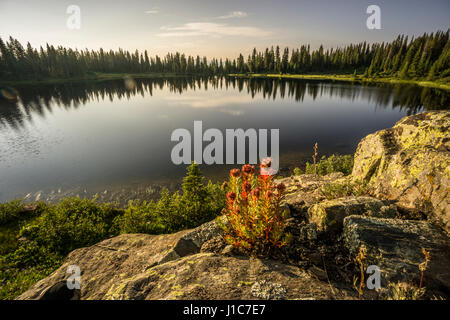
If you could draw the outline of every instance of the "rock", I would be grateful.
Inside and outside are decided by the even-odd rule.
[[[302,241],[315,241],[317,238],[317,224],[315,223],[307,223],[309,224],[302,225],[300,228],[300,232],[299,239]]]
[[[71,265],[77,265],[83,274],[81,285],[82,298],[91,297],[95,299],[102,297],[116,281],[138,274],[157,265],[161,264],[200,252],[203,243],[221,234],[222,230],[214,220],[194,229],[181,231],[175,234],[159,235],[137,234],[125,234],[106,240],[87,248],[76,249],[69,254],[62,266],[48,277],[38,282],[27,291],[18,297],[18,299],[37,299],[42,292],[56,283],[68,279],[67,268]]]
[[[252,286],[251,291],[253,296],[261,299],[268,300],[280,300],[285,298],[286,296],[286,288],[281,285],[282,284],[269,282],[265,280],[264,280],[257,282]]]
[[[316,202],[318,195],[316,192],[323,185],[338,181],[345,180],[344,174],[340,172],[337,172],[322,176],[311,174],[305,174],[275,180],[275,183],[284,183],[286,186],[285,198],[284,202],[290,209],[294,209],[294,211],[301,209],[306,205],[308,207]]]
[[[80,289],[69,289],[67,285],[67,281],[61,281],[56,283],[42,292],[40,296],[36,300],[79,300],[81,295]]]
[[[257,297],[263,299],[299,299],[312,296],[318,299],[329,299],[334,295],[328,284],[320,281],[306,272],[294,266],[283,264],[277,261],[243,257],[228,257],[211,253],[200,253],[156,266],[144,273],[138,274],[130,278],[115,283],[101,299],[253,299]],[[338,298],[351,297],[352,291],[344,291],[333,288]]]
[[[199,248],[201,248],[202,244],[207,241],[222,234],[223,230],[220,227],[215,220],[205,223],[198,227],[192,230],[182,237],[187,240],[192,240],[195,245]],[[223,224],[225,223],[225,219],[222,215],[217,219],[221,219]]]
[[[227,256],[231,256],[234,250],[234,249],[233,245],[227,245],[221,252],[221,254]]]
[[[394,127],[376,132],[367,136],[359,143],[354,159],[354,165],[352,176],[353,180],[362,180],[368,183],[371,194],[377,197],[398,201],[398,205],[406,209],[414,209],[426,213],[432,221],[437,222],[449,232],[450,228],[450,207],[449,203],[450,177],[450,137],[449,133],[450,119],[450,111],[429,111],[401,119]]]
[[[290,299],[328,299],[332,298],[347,299],[355,296],[352,290],[334,288],[330,290],[329,284],[321,282],[296,266],[284,264],[278,261],[253,258],[242,256],[237,257],[220,255],[209,252],[199,253],[200,248],[212,239],[220,238],[212,236],[221,232],[214,227],[214,223],[209,223],[198,228],[166,235],[125,234],[101,242],[90,247],[82,248],[72,251],[65,260],[62,266],[46,278],[38,282],[21,295],[17,299],[38,299],[44,292],[53,291],[55,284],[65,282],[68,276],[67,270],[70,265],[77,265],[81,271],[81,299],[255,299],[250,285],[238,285],[244,283],[252,284],[264,280],[282,285],[286,289],[285,298]],[[261,298],[281,298],[284,290],[270,290],[261,285]]]
[[[354,196],[329,200],[325,200],[309,208],[309,220],[311,223],[315,223],[320,231],[341,231],[342,229],[344,218],[350,215],[361,215],[381,217],[395,217],[395,210],[386,205],[384,202],[375,198],[364,196],[355,197]]]
[[[210,252],[219,253],[223,250],[226,245],[225,239],[221,236],[217,236],[203,243],[202,248],[201,246],[200,252]]]
[[[313,265],[309,270],[310,272],[320,280],[323,281],[327,281],[328,277],[326,272],[322,269],[318,267],[316,266],[318,265]]]
[[[418,285],[420,275],[419,264],[425,261],[422,247],[431,253],[431,258],[428,269],[424,272],[424,285],[428,288],[435,288],[448,293],[450,289],[450,239],[444,230],[425,221],[420,221],[393,219],[373,218],[358,216],[349,216],[344,219],[344,242],[351,255],[355,257],[358,253],[360,247],[363,246],[368,250],[366,267],[370,264],[376,264],[381,270],[382,287],[386,288],[387,283],[414,281]]]

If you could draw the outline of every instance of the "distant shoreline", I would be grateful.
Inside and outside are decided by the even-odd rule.
[[[401,84],[413,84],[418,85],[423,87],[427,87],[446,90],[450,90],[450,84],[448,83],[434,81],[420,80],[406,80],[389,77],[383,78],[379,77],[375,78],[364,78],[360,75],[356,76],[351,75],[321,74],[310,74],[312,75],[304,74],[229,74],[228,76],[232,77],[249,78],[270,78],[293,79],[316,80],[324,80],[343,81],[348,82],[371,83],[378,83]]]
[[[4,81],[0,80],[0,85],[26,85],[49,84],[56,84],[72,82],[98,81],[119,80],[123,79],[126,77],[130,77],[134,79],[166,78],[183,77],[191,77],[196,75],[185,74],[167,73],[136,73],[138,74],[130,73],[95,73],[95,74],[82,77],[64,78],[51,78],[31,80],[8,80]]]
[[[260,73],[258,74],[231,74],[225,75],[226,77],[247,78],[264,78],[293,79],[316,80],[326,80],[350,82],[365,83],[377,83],[400,84],[412,84],[425,87],[447,90],[450,90],[450,83],[438,81],[418,80],[406,80],[390,77],[383,78],[379,77],[375,78],[364,78],[360,75],[356,76],[347,74],[342,74],[338,75],[334,74],[266,74]],[[50,84],[60,84],[72,82],[98,81],[119,80],[128,77],[136,79],[168,78],[183,77],[208,76],[214,75],[165,73],[96,73],[82,77],[66,78],[53,78],[33,80],[18,80],[4,81],[0,80],[0,85],[27,85]]]

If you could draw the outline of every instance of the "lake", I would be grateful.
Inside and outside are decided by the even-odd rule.
[[[18,101],[14,103],[0,99],[0,202],[18,197],[54,201],[65,195],[91,196],[97,193],[102,201],[116,200],[123,204],[129,199],[140,198],[150,199],[156,197],[163,185],[175,190],[185,173],[186,165],[173,165],[169,154],[176,143],[170,140],[172,131],[178,128],[185,128],[192,132],[194,120],[203,120],[203,128],[233,129],[237,128],[280,129],[280,174],[286,176],[297,166],[301,166],[311,159],[314,142],[319,144],[319,156],[335,153],[353,154],[360,139],[370,133],[391,126],[402,117],[425,110],[443,109],[449,106],[449,95],[446,91],[407,85],[364,85],[339,82],[269,79],[202,78],[176,77],[163,79],[118,80],[18,87]],[[200,166],[207,178],[217,181],[225,177],[230,166],[220,165]]]

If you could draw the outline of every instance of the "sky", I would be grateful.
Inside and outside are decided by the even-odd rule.
[[[398,34],[417,35],[450,28],[450,0],[444,0],[310,0],[219,0],[175,0],[153,1],[131,0],[114,1],[98,0],[0,0],[0,35],[5,41],[10,35],[25,44],[29,41],[35,48],[47,43],[81,49],[107,49],[148,50],[150,56],[177,51],[193,55],[221,58],[234,58],[240,53],[249,54],[254,47],[261,50],[274,45],[298,47],[302,44],[310,44],[313,49],[323,44],[325,48],[336,47],[363,41],[373,42],[392,41]],[[370,14],[366,13],[368,5],[379,5],[381,12],[381,29],[368,30],[366,21]],[[71,30],[66,26],[70,15],[66,10],[71,4],[80,7],[80,29]]]

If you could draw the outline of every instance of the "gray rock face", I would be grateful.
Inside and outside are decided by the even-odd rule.
[[[338,172],[323,176],[308,174],[304,174],[276,180],[276,183],[283,183],[286,185],[286,189],[284,203],[294,211],[302,211],[306,205],[307,208],[312,205],[324,197],[320,193],[320,188],[326,184],[340,181],[342,182],[346,180],[343,174]]]
[[[442,225],[448,232],[450,228],[450,204],[449,200],[450,180],[450,111],[430,111],[400,119],[394,127],[371,134],[362,139],[358,146],[354,159],[354,166],[352,174],[353,179],[366,181],[373,195],[378,198],[396,200],[400,206],[409,209],[415,209],[425,213],[434,221]]]
[[[424,286],[436,288],[448,293],[450,289],[450,240],[445,231],[425,221],[418,221],[394,219],[373,218],[358,216],[349,216],[344,219],[344,242],[353,257],[357,255],[360,247],[363,246],[368,250],[366,267],[370,264],[376,264],[381,270],[382,286],[386,287],[387,283],[399,281],[407,282],[412,281],[418,283],[420,277],[419,264],[425,261],[422,247],[431,253],[431,258],[428,269],[424,272]]]
[[[267,300],[280,300],[286,298],[286,288],[279,283],[274,283],[263,280],[261,281],[257,282],[252,286],[251,291],[253,296],[259,298]]]
[[[325,200],[309,208],[309,219],[311,223],[316,223],[320,231],[342,231],[343,222],[344,218],[350,215],[362,215],[380,217],[386,217],[393,218],[396,214],[395,208],[389,206],[382,201],[372,197],[364,196],[355,197],[354,196],[329,200]]]
[[[218,236],[222,234],[223,230],[220,227],[215,220],[205,223],[189,232],[183,236],[183,239],[188,240],[192,240],[193,243],[200,249],[205,242]],[[224,223],[223,216],[218,218],[223,220]]]

